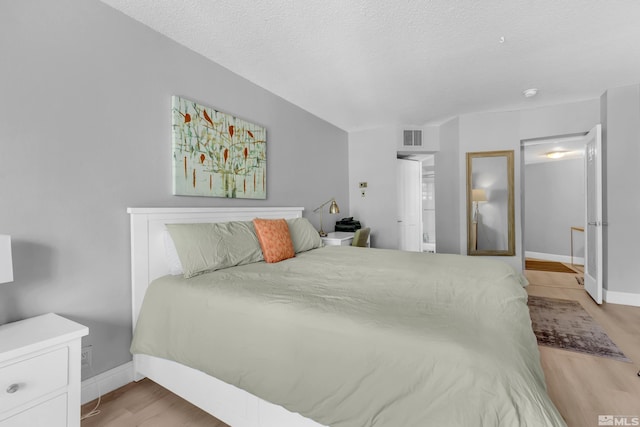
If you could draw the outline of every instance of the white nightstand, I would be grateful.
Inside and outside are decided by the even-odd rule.
[[[88,328],[58,315],[52,313],[0,326],[0,427],[80,427],[81,337],[88,334]]]
[[[355,233],[351,232],[331,232],[326,234],[327,236],[321,238],[323,242],[326,246],[350,246],[354,237]]]

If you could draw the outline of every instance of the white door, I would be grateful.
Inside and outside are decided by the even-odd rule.
[[[397,159],[398,224],[399,242],[398,249],[408,251],[421,251],[422,247],[422,205],[421,182],[421,162],[411,160]]]
[[[597,125],[586,135],[585,162],[585,206],[586,214],[584,283],[585,289],[597,304],[602,304],[603,255],[602,250],[603,235],[602,202],[602,172],[601,125]]]

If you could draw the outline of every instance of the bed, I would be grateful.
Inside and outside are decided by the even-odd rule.
[[[165,247],[167,228],[175,224],[250,221],[254,218],[302,218],[302,208],[130,208],[132,244],[132,296],[134,335],[132,349],[137,378],[147,377],[234,427],[353,426],[565,426],[564,422],[547,395],[536,343],[530,324],[521,276],[503,263],[482,258],[331,246],[300,252],[294,257],[277,263],[253,262],[187,278],[171,275]]]

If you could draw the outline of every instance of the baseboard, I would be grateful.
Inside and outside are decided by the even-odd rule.
[[[634,293],[619,292],[613,291],[608,291],[607,289],[603,289],[603,299],[608,303],[626,305],[640,307],[640,294]]]
[[[525,251],[525,258],[533,258],[542,260],[559,262],[564,263],[571,264],[571,258],[570,256],[542,253],[537,252]],[[579,265],[584,265],[584,257],[579,257],[573,256],[573,263]]]
[[[81,403],[84,404],[96,399],[100,395],[104,395],[133,381],[134,379],[134,371],[133,362],[128,362],[124,364],[85,380],[81,384]]]

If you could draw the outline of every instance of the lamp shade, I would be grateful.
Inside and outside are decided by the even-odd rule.
[[[13,282],[13,267],[12,260],[11,241],[11,237],[8,235],[0,235],[0,283]]]
[[[330,206],[329,211],[331,214],[335,214],[340,213],[339,207],[338,206],[335,200],[333,200]]]
[[[472,201],[477,202],[485,202],[488,200],[486,196],[486,193],[484,189],[472,189]]]

